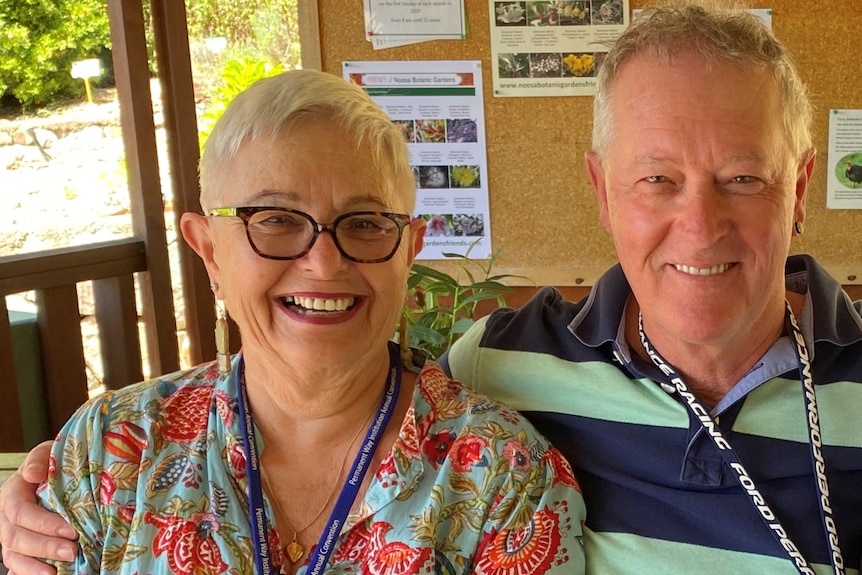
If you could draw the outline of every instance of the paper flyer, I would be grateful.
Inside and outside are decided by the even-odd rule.
[[[827,209],[862,209],[862,110],[854,110],[830,109],[827,166]]]
[[[487,163],[481,61],[378,61],[360,62],[343,62],[343,77],[362,87],[401,129],[409,148],[417,189],[417,201],[414,215],[427,220],[425,247],[419,255],[419,259],[444,259],[446,253],[465,254],[470,249],[470,257],[478,259],[489,258],[492,252],[487,179]]]
[[[629,0],[522,1],[518,2],[489,0],[494,96],[500,97],[517,96],[571,96],[594,95],[596,86],[595,73],[608,49],[607,44],[616,39],[629,24]]]
[[[466,35],[466,22],[464,10],[464,0],[364,0],[364,12],[366,32],[366,38],[372,45],[375,50],[440,39],[463,39]]]

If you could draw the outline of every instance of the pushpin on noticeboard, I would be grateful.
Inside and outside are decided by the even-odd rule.
[[[73,62],[72,64],[71,77],[78,79],[83,79],[85,84],[87,99],[89,103],[93,103],[93,97],[90,79],[101,76],[101,64],[100,59],[90,59]]]

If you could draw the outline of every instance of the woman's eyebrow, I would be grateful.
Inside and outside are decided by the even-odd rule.
[[[246,202],[253,205],[256,204],[262,205],[267,203],[278,205],[283,202],[299,203],[303,201],[302,197],[298,192],[274,189],[263,189],[250,197]],[[373,209],[386,210],[392,207],[378,196],[368,195],[355,195],[350,197],[339,206],[347,210],[354,209]]]

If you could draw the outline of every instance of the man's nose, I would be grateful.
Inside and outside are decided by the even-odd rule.
[[[679,215],[679,223],[682,228],[695,239],[710,243],[726,234],[730,225],[730,221],[727,211],[727,196],[713,180],[687,181],[680,198]]]

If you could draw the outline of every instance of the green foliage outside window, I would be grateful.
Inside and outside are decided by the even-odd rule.
[[[280,65],[271,65],[263,61],[248,59],[230,60],[225,63],[221,75],[221,81],[211,95],[206,109],[199,119],[199,141],[202,150],[216,122],[222,115],[227,106],[237,95],[259,79],[276,75],[284,71],[284,67]]]
[[[110,67],[110,31],[106,0],[0,0],[0,96],[13,96],[24,108],[50,104],[85,94],[83,82],[70,76],[72,61],[102,57],[104,69]],[[296,0],[185,0],[194,74],[202,99],[209,99],[212,93],[231,73],[226,63],[233,60],[232,66],[247,66],[243,62],[257,62],[272,70],[279,66],[289,69],[300,66],[300,54]],[[155,72],[149,2],[143,6],[151,69]],[[202,48],[207,38],[224,37],[229,45],[223,52],[216,54]]]
[[[0,0],[0,95],[11,94],[25,107],[47,104],[60,98],[84,94],[83,82],[70,76],[71,63],[77,60],[100,57],[111,42],[105,0]]]

